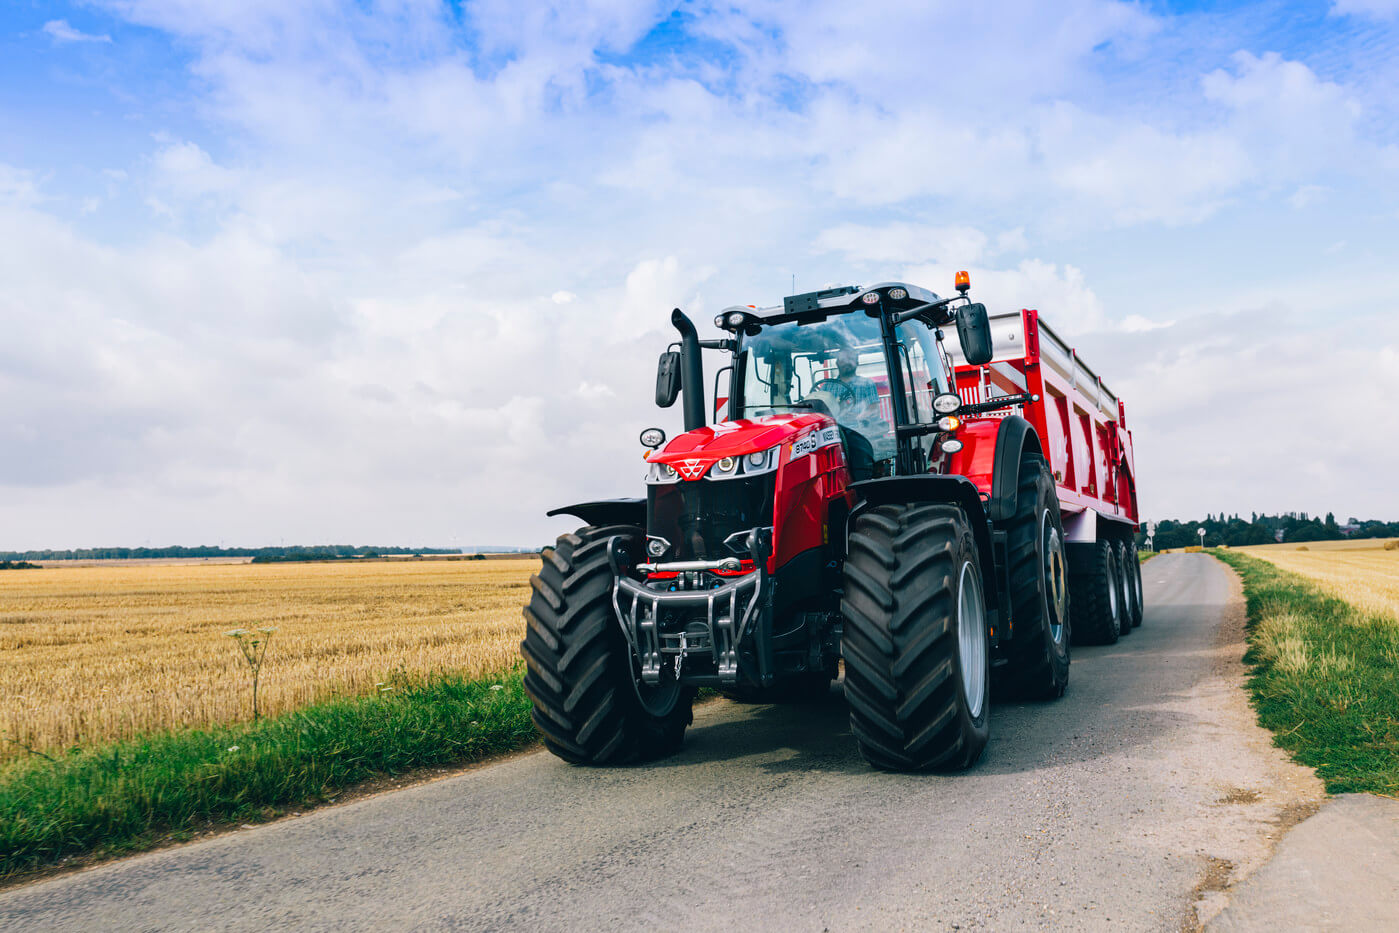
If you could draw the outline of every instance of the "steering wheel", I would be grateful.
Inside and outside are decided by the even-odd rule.
[[[819,391],[825,391],[835,398],[843,409],[848,411],[856,406],[857,402],[855,394],[851,387],[838,379],[830,378],[825,378],[816,382],[807,396]]]

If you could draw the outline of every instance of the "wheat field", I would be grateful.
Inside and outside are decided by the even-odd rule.
[[[1399,617],[1399,550],[1392,545],[1387,550],[1385,544],[1395,539],[1369,539],[1354,541],[1308,542],[1304,545],[1287,543],[1236,548],[1239,552],[1266,560],[1285,570],[1300,574],[1316,582],[1329,592],[1366,611]]]
[[[0,761],[25,753],[24,746],[46,753],[152,731],[251,718],[250,673],[229,630],[274,627],[261,673],[258,702],[263,715],[283,712],[331,697],[390,688],[396,677],[448,673],[479,676],[507,669],[519,659],[522,613],[536,559],[474,561],[403,561],[288,564],[103,566],[0,571]]]

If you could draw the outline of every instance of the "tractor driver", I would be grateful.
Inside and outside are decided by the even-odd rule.
[[[857,373],[858,357],[857,351],[851,347],[843,347],[836,354],[837,380],[849,388],[853,395],[853,402],[849,404],[841,419],[844,422],[856,423],[879,418],[879,399],[876,385],[872,380]]]
[[[875,382],[857,373],[858,354],[855,348],[847,346],[838,349],[835,360],[838,377],[831,381],[841,383],[845,390],[838,393],[842,403],[837,406],[837,417],[853,481],[858,481],[873,478],[874,456],[870,439],[866,436],[873,430],[876,434],[883,433],[884,428],[874,429],[875,423],[881,423],[878,392]]]

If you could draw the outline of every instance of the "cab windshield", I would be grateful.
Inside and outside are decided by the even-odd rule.
[[[897,450],[889,378],[878,319],[862,314],[848,314],[829,321],[806,323],[789,322],[765,328],[758,336],[746,338],[739,363],[743,405],[731,417],[754,417],[808,407],[829,414],[843,427],[847,447],[867,441],[875,464],[874,475],[888,475]],[[909,321],[895,329],[903,381],[910,394],[906,405],[912,422],[932,420],[931,397],[947,388],[946,370],[931,334],[925,325]]]

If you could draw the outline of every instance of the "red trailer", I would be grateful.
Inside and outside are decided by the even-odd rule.
[[[673,439],[647,428],[647,497],[583,502],[553,510],[586,523],[546,552],[528,607],[523,651],[535,722],[550,750],[573,763],[598,764],[668,753],[681,743],[695,690],[708,686],[738,698],[777,701],[824,695],[842,667],[852,730],[863,755],[877,767],[901,770],[966,768],[979,758],[988,736],[991,678],[1009,693],[1051,700],[1069,684],[1070,644],[1114,642],[1141,620],[1140,575],[1132,543],[1137,514],[1132,444],[1122,404],[1032,310],[992,316],[967,297],[967,274],[959,273],[952,298],[901,282],[839,287],[787,298],[777,307],[729,307],[714,320],[727,337],[703,341],[680,309],[671,312],[680,346],[661,355],[655,400],[664,408],[683,394],[686,431]],[[727,388],[708,424],[701,350],[726,353]],[[957,346],[946,345],[944,328],[956,325]]]

